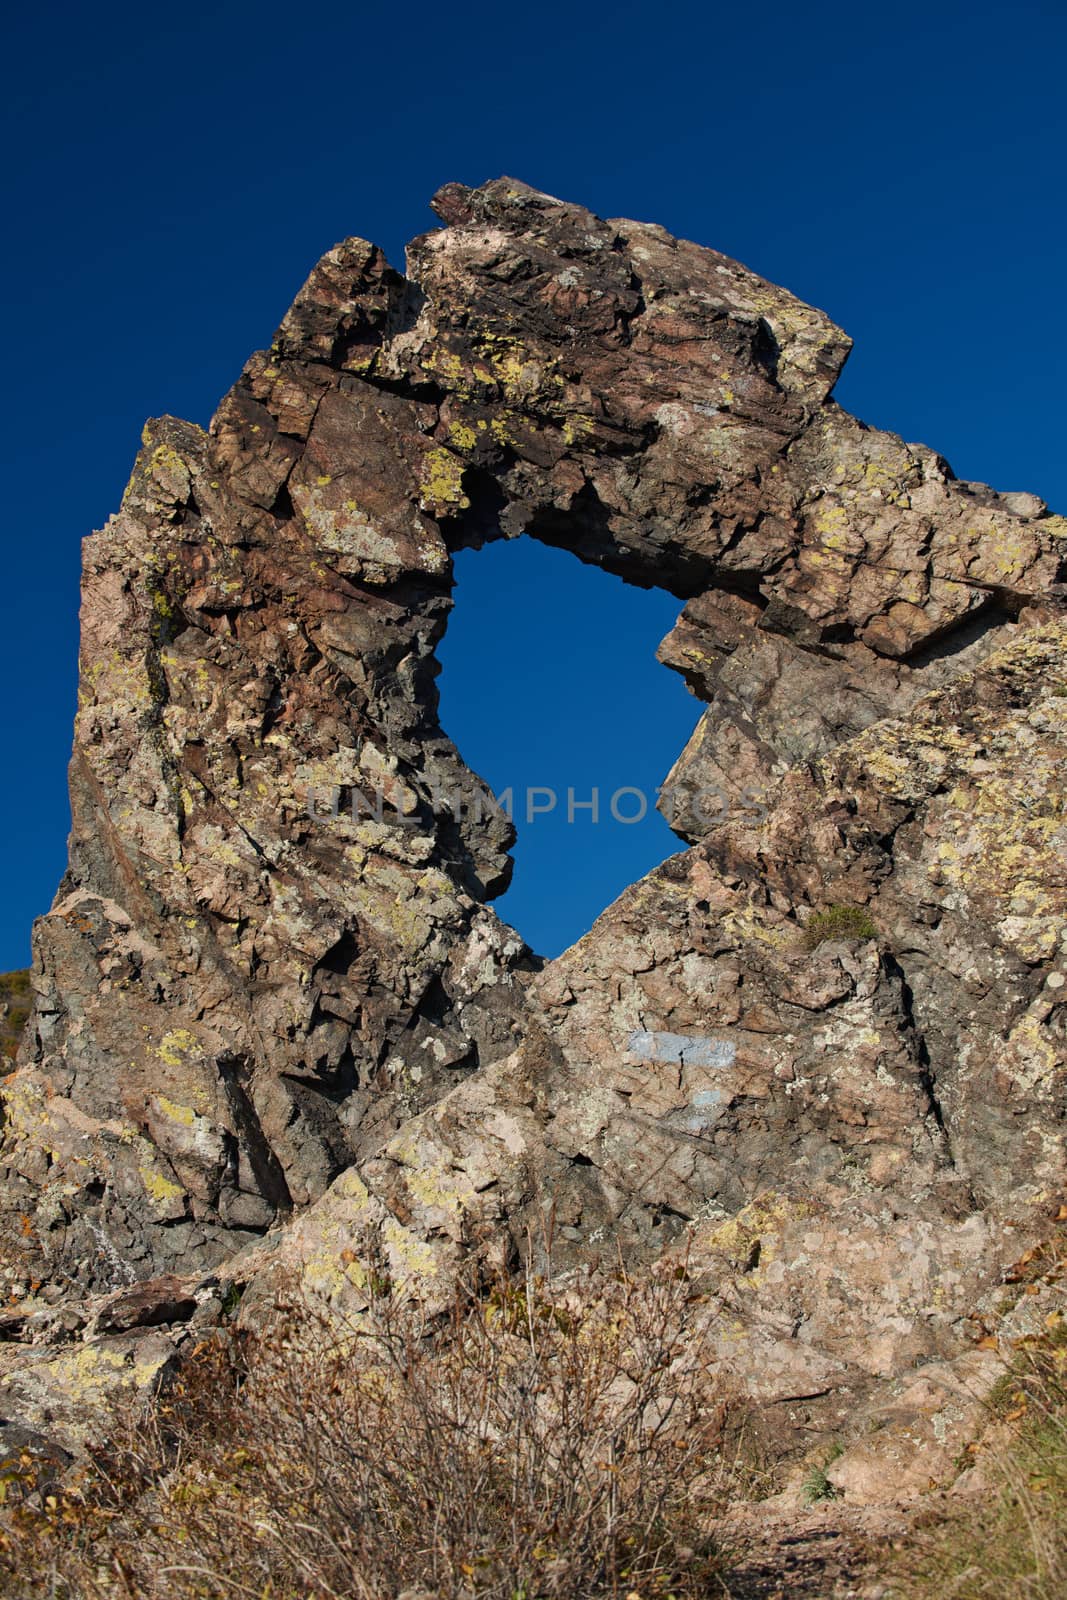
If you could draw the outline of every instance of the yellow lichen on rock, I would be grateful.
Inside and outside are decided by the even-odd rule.
[[[463,488],[465,465],[461,458],[446,448],[438,447],[428,451],[424,459],[423,472],[420,488],[420,505],[424,510],[441,512],[469,508],[470,502]]]

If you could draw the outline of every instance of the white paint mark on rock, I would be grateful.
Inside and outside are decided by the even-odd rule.
[[[690,1036],[661,1031],[633,1030],[628,1041],[628,1051],[643,1060],[669,1064],[710,1067],[730,1067],[736,1058],[736,1045],[729,1041],[703,1036]]]

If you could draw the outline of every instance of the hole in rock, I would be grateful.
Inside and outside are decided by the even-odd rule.
[[[681,602],[666,591],[639,589],[556,548],[523,537],[461,552],[455,559],[455,604],[440,651],[440,721],[464,758],[499,797],[511,789],[517,838],[512,885],[493,907],[540,954],[552,958],[577,940],[624,888],[684,845],[656,810],[657,791],[691,734],[702,709],[679,676],[655,660],[655,647],[676,622]],[[598,814],[589,808],[596,790]]]

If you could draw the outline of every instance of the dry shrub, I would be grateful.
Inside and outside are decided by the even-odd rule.
[[[718,1489],[715,1462],[722,1415],[710,1399],[696,1340],[686,1336],[688,1287],[684,1275],[635,1283],[624,1276],[565,1293],[529,1279],[521,1289],[502,1283],[490,1297],[457,1306],[452,1317],[428,1332],[416,1309],[385,1288],[360,1326],[339,1327],[305,1307],[287,1309],[261,1337],[203,1347],[150,1418],[128,1429],[70,1493],[14,1514],[3,1559],[21,1594],[65,1600],[185,1600],[243,1596],[274,1600],[380,1600],[407,1594],[446,1600],[496,1600],[708,1594],[718,1562],[702,1532]]]
[[[0,974],[0,1056],[12,1061],[16,1057],[19,1043],[32,1006],[32,989],[28,970]]]

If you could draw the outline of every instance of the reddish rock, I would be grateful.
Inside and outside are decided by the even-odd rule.
[[[73,824],[68,875],[35,936],[35,1008],[4,1101],[4,1187],[64,1282],[115,1290],[115,1327],[188,1303],[157,1276],[240,1257],[253,1309],[272,1282],[295,1269],[331,1302],[364,1303],[372,1257],[440,1304],[471,1257],[500,1262],[549,1226],[566,1265],[620,1252],[632,1262],[688,1247],[709,1279],[722,1363],[794,1432],[842,1425],[902,1374],[963,1359],[968,1318],[1065,1182],[1060,1137],[1065,1039],[1064,588],[1067,525],[1034,497],[960,482],[936,452],[863,426],[831,398],[850,341],[827,317],[723,256],[641,223],[602,219],[504,178],[475,190],[448,184],[435,201],[445,227],[414,242],[404,278],[365,240],[345,240],[317,265],[268,349],[253,356],[206,432],[168,417],[150,423],[119,513],[85,547],[80,705],[71,770]],[[512,831],[438,723],[435,679],[456,550],[524,532],[685,604],[660,653],[708,708],[671,774],[672,826],[691,846],[625,892],[575,947],[544,968],[485,904],[508,883]]]

